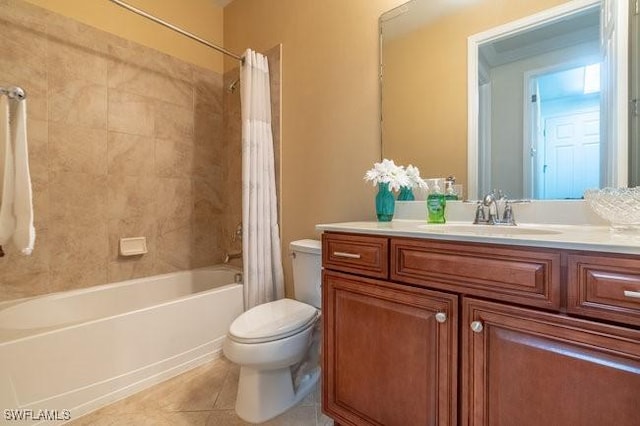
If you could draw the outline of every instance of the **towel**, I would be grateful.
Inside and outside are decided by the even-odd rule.
[[[16,222],[13,237],[13,243],[23,255],[29,255],[32,253],[35,241],[35,234],[32,199],[32,190],[29,167],[27,139],[27,126],[26,119],[27,109],[26,99],[15,103],[11,121],[12,139],[14,150],[15,186],[13,208]]]
[[[0,245],[6,244],[14,233],[16,225],[13,208],[15,184],[14,162],[12,145],[10,136],[9,115],[9,104],[7,96],[0,94],[0,192]]]

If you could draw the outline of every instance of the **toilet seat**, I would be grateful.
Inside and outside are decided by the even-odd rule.
[[[296,334],[314,324],[319,315],[319,311],[312,306],[292,299],[282,299],[259,305],[245,312],[233,321],[230,327],[228,336],[232,340],[239,343],[264,343],[282,339]]]

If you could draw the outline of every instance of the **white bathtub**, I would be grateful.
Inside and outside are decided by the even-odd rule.
[[[242,311],[242,285],[237,283],[240,277],[238,269],[225,266],[205,268],[138,279],[38,297],[0,306],[0,423],[9,420],[5,409],[33,410],[33,417],[37,417],[38,410],[70,410],[71,417],[75,418],[217,357],[230,324]],[[19,424],[42,423],[60,424],[60,421],[32,421]]]

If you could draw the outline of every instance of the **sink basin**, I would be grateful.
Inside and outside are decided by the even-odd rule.
[[[559,231],[527,226],[511,226],[489,225],[457,224],[428,224],[417,226],[422,230],[433,233],[456,234],[476,235],[497,236],[525,236],[552,235],[562,233]]]

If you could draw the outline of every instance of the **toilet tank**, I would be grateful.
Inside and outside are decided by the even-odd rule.
[[[295,299],[313,306],[319,308],[321,307],[321,241],[306,239],[290,242],[290,251],[292,256]]]

